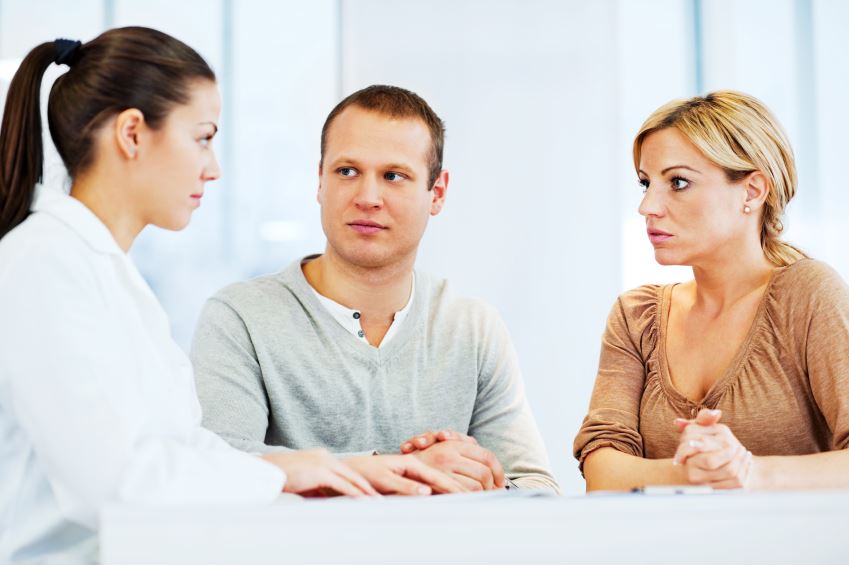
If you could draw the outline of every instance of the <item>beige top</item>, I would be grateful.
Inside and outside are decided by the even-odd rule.
[[[846,448],[849,443],[849,288],[836,272],[822,262],[804,258],[790,266],[774,269],[751,327],[732,363],[698,404],[686,399],[672,384],[666,358],[666,332],[672,286],[646,285],[622,294],[611,309],[603,339],[598,373],[588,413],[574,442],[574,453],[582,468],[586,456],[597,448],[609,446],[628,454],[653,459],[673,457],[679,438],[672,421],[677,417],[693,418],[702,407],[722,409],[722,421],[754,455],[798,455]]]

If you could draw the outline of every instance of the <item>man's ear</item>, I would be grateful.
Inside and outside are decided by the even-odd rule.
[[[144,116],[141,111],[135,108],[131,108],[121,112],[116,118],[114,124],[114,138],[120,153],[125,159],[132,160],[136,159],[140,149],[140,134],[145,125]]]
[[[447,194],[449,179],[449,172],[446,170],[442,170],[435,181],[431,190],[433,197],[430,213],[433,217],[434,216],[440,213],[444,205]]]
[[[316,195],[316,199],[319,204],[321,204],[322,191],[323,171],[323,162],[320,160],[318,164],[318,187]]]

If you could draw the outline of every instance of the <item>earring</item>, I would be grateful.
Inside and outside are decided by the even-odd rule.
[[[745,205],[743,209],[743,211],[745,214],[749,214],[751,212],[751,208],[747,205]]]

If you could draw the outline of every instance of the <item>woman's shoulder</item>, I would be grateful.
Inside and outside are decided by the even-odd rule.
[[[786,303],[790,299],[797,301],[801,300],[806,301],[816,300],[817,302],[835,300],[844,301],[849,300],[849,288],[844,280],[837,271],[826,263],[815,259],[805,258],[781,269],[776,273],[773,287],[773,294],[782,297]]]
[[[612,308],[609,318],[609,324],[620,326],[634,337],[649,333],[653,334],[655,329],[659,310],[664,291],[669,285],[647,284],[626,291],[618,296]]]

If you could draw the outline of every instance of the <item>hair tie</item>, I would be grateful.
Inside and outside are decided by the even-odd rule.
[[[55,39],[54,44],[55,53],[54,62],[58,65],[67,65],[70,67],[76,60],[79,50],[82,45],[81,41],[77,40],[59,39]]]

